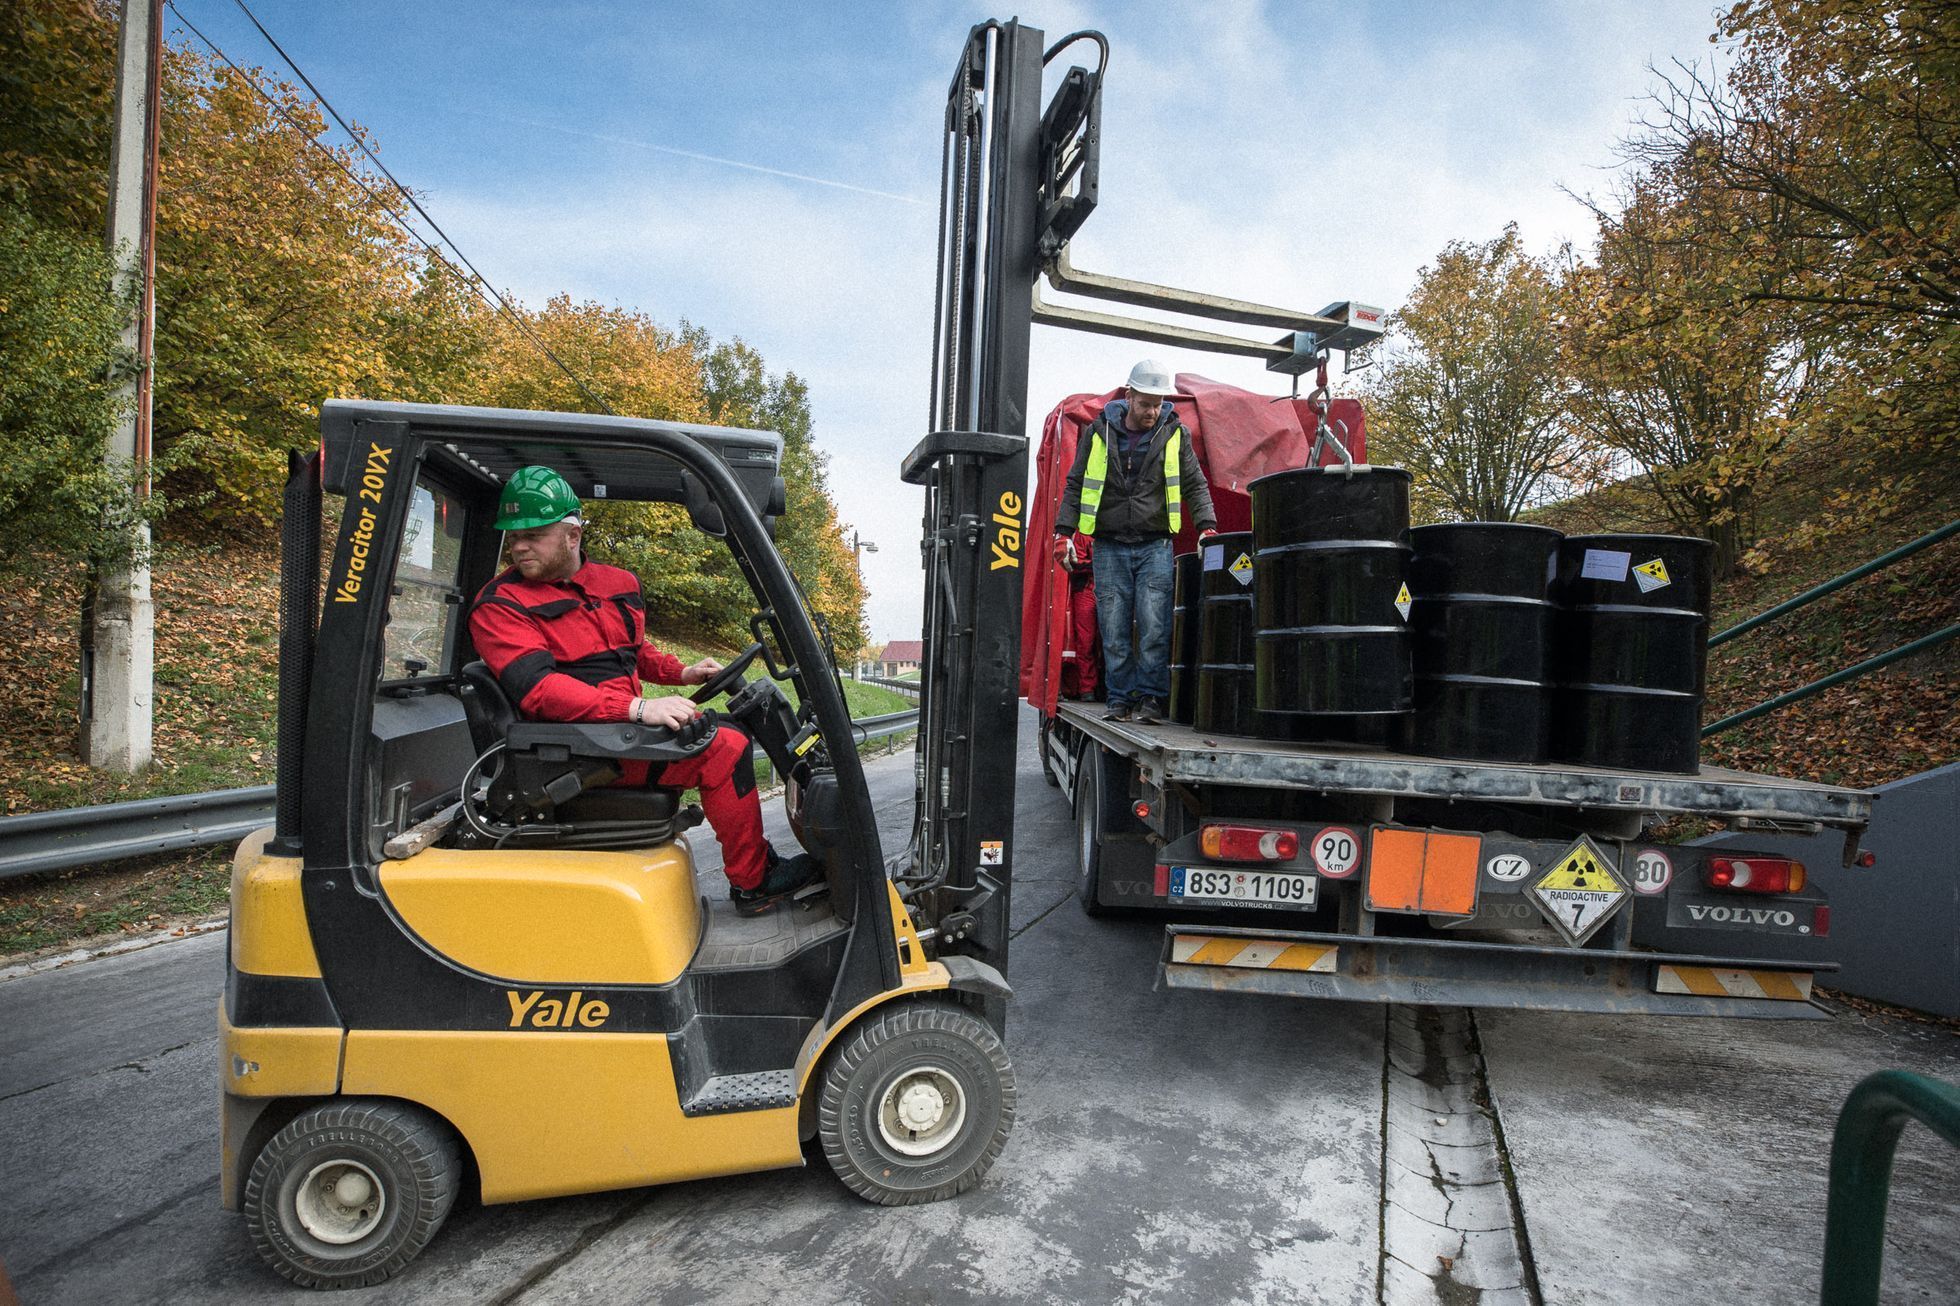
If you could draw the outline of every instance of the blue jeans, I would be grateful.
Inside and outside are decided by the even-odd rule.
[[[1149,697],[1164,705],[1169,699],[1169,652],[1174,576],[1171,539],[1167,537],[1136,543],[1095,540],[1093,570],[1108,703],[1134,705]]]

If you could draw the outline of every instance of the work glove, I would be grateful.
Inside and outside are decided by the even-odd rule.
[[[1197,542],[1201,545],[1217,535],[1217,530],[1210,528],[1200,529],[1197,535]]]
[[[1076,556],[1073,541],[1070,536],[1057,534],[1054,538],[1053,553],[1056,562],[1068,570],[1074,570]]]

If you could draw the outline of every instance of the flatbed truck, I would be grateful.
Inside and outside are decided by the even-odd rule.
[[[1073,805],[1078,898],[1091,915],[1124,909],[1169,912],[1160,967],[1165,986],[1354,1000],[1691,1015],[1813,1017],[1812,977],[1830,970],[1830,903],[1799,865],[1779,858],[1662,840],[1653,827],[1674,817],[1768,831],[1843,830],[1848,865],[1871,818],[1872,796],[1862,791],[1704,766],[1694,775],[1626,771],[1559,763],[1531,765],[1459,760],[1225,735],[1180,725],[1104,720],[1100,703],[1060,700],[1040,731],[1044,768]]]

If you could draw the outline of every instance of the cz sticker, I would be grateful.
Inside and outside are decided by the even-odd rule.
[[[1491,857],[1485,868],[1492,879],[1502,882],[1509,883],[1524,879],[1531,872],[1531,864],[1528,858],[1515,854],[1501,854]]]

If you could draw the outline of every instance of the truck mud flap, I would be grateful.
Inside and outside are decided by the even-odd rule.
[[[1834,964],[1780,965],[1751,960],[1443,940],[1409,939],[1194,925],[1166,926],[1158,980],[1161,987],[1359,1001],[1586,1012],[1827,1020],[1830,1014],[1810,999],[1812,974],[1837,969]]]

